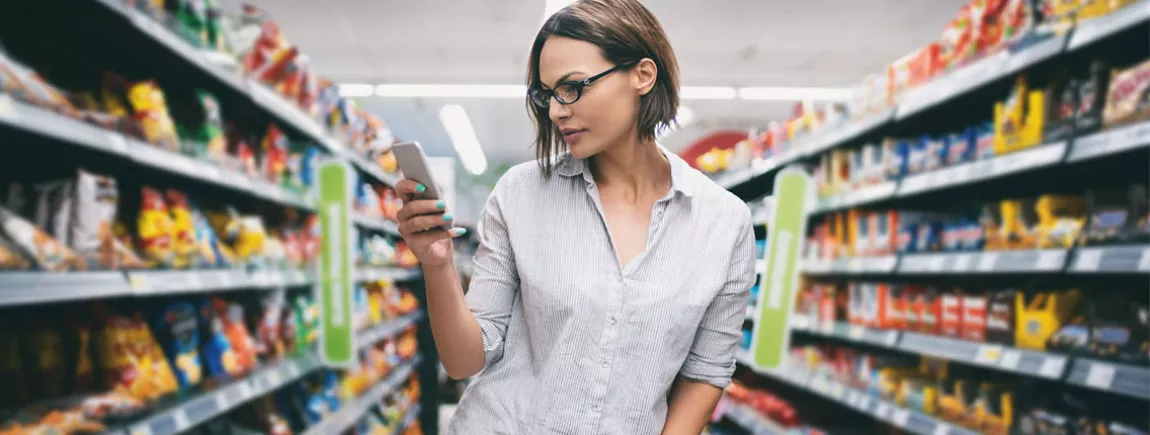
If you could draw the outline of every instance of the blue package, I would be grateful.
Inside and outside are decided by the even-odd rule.
[[[962,250],[969,251],[982,251],[985,244],[985,236],[982,228],[977,219],[968,219],[964,220],[961,231],[959,236]]]
[[[326,404],[328,414],[329,413],[333,413],[338,411],[341,407],[341,402],[339,396],[339,380],[337,374],[333,371],[328,371],[324,377],[324,383],[322,391],[322,397]]]
[[[941,247],[941,240],[942,226],[941,222],[935,221],[920,223],[917,227],[917,231],[915,243],[915,248],[917,252],[933,252],[938,251]]]
[[[897,237],[897,252],[900,254],[904,254],[915,253],[917,250],[918,223],[903,223],[899,225]]]
[[[756,244],[755,251],[756,258],[760,259],[764,257],[766,244],[765,238],[760,240],[756,240]]]
[[[955,252],[961,250],[960,236],[962,229],[962,224],[955,222],[951,222],[944,225],[941,234],[942,246],[942,250],[946,252]]]
[[[315,182],[315,172],[318,164],[318,160],[322,154],[320,148],[314,145],[308,147],[301,159],[300,178],[304,186],[309,188],[313,186]]]
[[[906,175],[908,170],[908,164],[911,145],[908,140],[897,140],[899,141],[890,142],[888,146],[884,147],[884,159],[887,163],[887,180],[895,180]]]
[[[193,304],[185,302],[178,302],[169,306],[162,313],[156,326],[157,336],[157,341],[162,347],[174,374],[181,389],[185,389],[199,384],[202,378],[202,368],[200,364],[199,345],[199,324],[197,311]]]
[[[758,284],[754,284],[750,289],[750,302],[752,305],[758,300],[758,296],[760,291],[760,285]]]
[[[920,173],[925,170],[926,162],[926,156],[928,137],[924,136],[914,141],[910,145],[907,154],[907,159],[906,174],[911,175]]]
[[[973,126],[973,130],[975,149],[975,155],[976,159],[984,159],[993,158],[995,155],[993,134],[994,134],[993,124],[989,121]]]
[[[974,155],[974,145],[975,135],[973,127],[968,127],[961,133],[956,133],[948,135],[948,148],[946,158],[946,165],[951,166],[968,162],[972,160]]]
[[[932,171],[940,169],[945,165],[948,150],[947,145],[948,142],[946,137],[928,137],[925,142],[924,149],[924,156],[923,171]]]
[[[740,343],[740,347],[745,350],[750,348],[752,337],[753,335],[751,330],[742,330],[742,339]]]

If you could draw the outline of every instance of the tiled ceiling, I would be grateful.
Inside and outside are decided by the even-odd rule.
[[[921,45],[935,39],[965,0],[805,0],[800,2],[775,0],[648,0],[644,3],[661,19],[679,59],[684,86],[848,86]],[[421,0],[417,1],[321,0],[254,0],[278,22],[290,41],[305,50],[318,72],[339,82],[375,83],[459,83],[522,84],[528,47],[543,18],[544,0]],[[442,104],[461,103],[468,112],[490,162],[529,160],[532,133],[522,99],[389,99],[370,97],[358,99],[359,106],[382,116],[401,139],[421,141],[431,154],[453,157],[454,151],[437,117]],[[788,116],[794,103],[738,101],[685,101],[697,115],[695,123],[663,140],[670,149],[678,149],[710,130],[721,128],[749,128]]]

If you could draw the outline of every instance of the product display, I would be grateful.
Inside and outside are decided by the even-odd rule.
[[[389,149],[396,140],[384,122],[339,94],[336,84],[313,73],[304,54],[286,40],[267,14],[252,7],[231,8],[216,1],[112,1],[67,5],[64,15],[83,13],[93,27],[80,29],[68,18],[43,24],[42,11],[64,5],[17,7],[0,30],[0,135],[8,146],[30,152],[7,160],[0,172],[0,376],[7,394],[0,401],[0,434],[147,433],[151,435],[269,433],[419,433],[434,400],[421,398],[417,374],[439,363],[419,356],[416,335],[430,332],[419,328],[421,275],[399,264],[415,265],[411,253],[399,254],[394,218],[401,204],[394,191],[397,168]],[[319,353],[322,311],[318,303],[318,267],[324,235],[337,230],[354,238],[348,286],[361,289],[356,301],[358,368],[324,368]],[[343,160],[359,179],[354,228],[320,228],[315,171],[320,161]],[[26,29],[10,25],[12,16],[36,24]]]

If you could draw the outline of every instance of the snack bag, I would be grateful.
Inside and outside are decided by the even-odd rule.
[[[1150,59],[1124,70],[1114,70],[1111,74],[1110,84],[1103,113],[1103,125],[1108,128],[1144,120],[1150,117]]]
[[[274,269],[283,269],[289,264],[284,242],[279,237],[273,236],[268,236],[265,241],[262,255],[266,259],[268,267]]]
[[[224,324],[225,320],[213,306],[214,300],[205,300],[200,307],[200,318],[204,333],[203,360],[206,365],[210,376],[224,378],[233,378],[243,374],[243,370],[233,349],[225,330]]]
[[[165,268],[174,266],[176,262],[176,252],[174,247],[173,236],[175,232],[174,224],[167,205],[159,191],[149,187],[143,187],[141,191],[141,205],[136,228],[141,250],[147,260],[149,266]]]
[[[219,103],[213,95],[203,90],[196,90],[196,96],[204,115],[203,121],[195,136],[197,140],[204,145],[204,154],[210,160],[221,163],[227,159],[227,141],[225,137]]]
[[[282,242],[288,268],[300,268],[304,266],[303,249],[300,236],[298,231],[286,228],[281,228],[279,232]]]
[[[31,264],[25,256],[21,253],[19,249],[4,237],[2,232],[0,232],[0,270],[25,270],[30,268]]]
[[[263,152],[263,157],[261,169],[262,178],[273,183],[280,183],[287,166],[287,160],[288,142],[286,137],[275,124],[269,124],[268,128],[261,142],[261,148]]]
[[[34,394],[33,401],[59,397],[65,393],[64,382],[66,372],[64,361],[64,350],[60,335],[56,330],[41,322],[35,322],[39,323],[23,336],[26,359],[25,361],[29,382],[35,388],[31,390]]]
[[[112,315],[106,318],[103,328],[99,335],[97,347],[100,364],[104,372],[105,384],[112,388],[125,391],[135,398],[142,401],[152,401],[175,389],[175,379],[161,354],[159,361],[155,359],[156,355],[153,351],[155,343],[143,322],[121,315]]]
[[[162,313],[156,327],[166,355],[171,364],[180,388],[185,389],[199,384],[202,378],[202,369],[200,364],[199,347],[199,326],[197,313],[195,308],[192,304],[185,302],[178,302],[167,307]]]
[[[318,339],[320,318],[318,305],[313,302],[308,296],[301,295],[296,297],[295,302],[295,309],[297,316],[297,321],[296,325],[297,333],[297,346],[304,347],[314,342]]]
[[[284,350],[286,354],[293,354],[306,352],[306,346],[297,346],[298,340],[298,317],[296,308],[292,304],[284,303],[280,315],[281,322],[280,325],[280,337],[282,341]]]
[[[232,303],[213,297],[212,301],[213,309],[217,311],[217,316],[222,320],[222,331],[230,344],[235,357],[237,368],[240,373],[245,373],[255,368],[256,362],[256,345],[246,326],[242,306],[237,303]]]
[[[264,229],[262,217],[256,216],[243,216],[239,221],[239,232],[234,245],[235,251],[237,256],[250,264],[254,264],[258,266],[265,265],[268,259],[265,255],[265,245],[268,239],[266,231]]]
[[[171,214],[172,230],[172,249],[174,256],[173,267],[181,269],[203,265],[203,259],[198,256],[198,252],[194,226],[187,198],[185,194],[168,188],[166,192],[166,199]]]
[[[147,141],[169,151],[178,152],[180,148],[180,141],[176,133],[175,126],[170,116],[163,92],[153,80],[134,83],[128,90],[128,99],[133,109],[134,118],[140,126]]]
[[[82,268],[79,258],[69,249],[29,222],[4,208],[0,208],[0,229],[3,235],[21,249],[26,256],[41,270],[50,271],[63,271]]]
[[[197,252],[196,258],[203,263],[192,267],[230,267],[234,260],[234,254],[217,237],[208,220],[195,204],[189,201],[188,207],[190,212],[195,241],[195,248]]]
[[[116,237],[113,230],[119,199],[117,184],[114,178],[90,173],[78,169],[70,230],[70,239],[73,247],[89,269],[102,269],[113,270],[123,268],[143,268],[143,261]]]
[[[284,312],[284,292],[274,292],[264,299],[262,305],[262,311],[258,322],[256,348],[258,354],[263,360],[277,359],[286,354],[287,350],[283,338],[283,321],[281,317]]]

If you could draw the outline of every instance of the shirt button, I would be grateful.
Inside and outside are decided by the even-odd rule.
[[[608,367],[609,363],[607,360],[603,360],[602,362],[601,360],[601,367],[606,368]]]
[[[597,405],[596,405],[592,407],[592,411],[596,413],[598,413],[600,409],[601,408]]]
[[[609,319],[609,323],[611,326],[615,326],[617,323],[616,317],[612,316]]]

